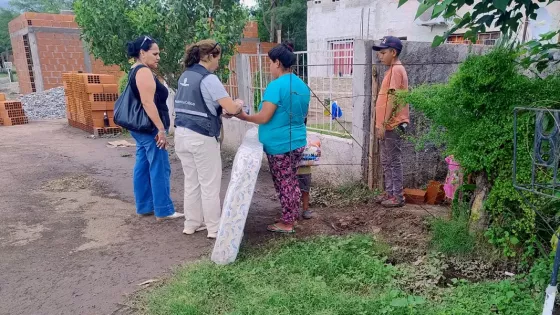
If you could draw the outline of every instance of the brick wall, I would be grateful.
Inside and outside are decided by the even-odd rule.
[[[238,54],[245,54],[256,55],[259,51],[258,47],[260,46],[260,53],[265,54],[276,45],[276,43],[260,42],[258,35],[258,25],[256,21],[248,21],[243,32],[243,37],[240,44],[236,48]],[[227,82],[224,83],[230,95],[237,97],[239,94],[237,78],[235,74],[237,71],[236,56],[233,56],[230,61],[229,67],[231,74]],[[250,60],[251,74],[254,75],[258,70],[258,58],[253,56]],[[268,64],[268,58],[265,56],[261,56],[262,61],[265,66]]]
[[[256,21],[248,21],[243,31],[243,39],[242,37],[241,42],[237,47],[237,52],[243,54],[257,54],[259,43],[261,48],[259,52],[265,54],[276,45],[276,43],[260,42],[258,34],[258,25]]]
[[[20,93],[25,94],[31,93],[33,91],[31,89],[30,72],[28,68],[28,65],[24,43],[23,36],[19,36],[16,38],[11,38],[12,49],[14,57],[14,62],[13,66],[18,73],[18,77],[20,89]]]
[[[43,82],[44,91],[55,87],[62,86],[62,74],[66,72],[77,71],[87,72],[84,62],[84,53],[79,33],[75,34],[61,34],[42,32],[37,32],[36,36]]]
[[[9,28],[14,55],[14,64],[19,77],[20,92],[25,94],[37,91],[50,89],[55,87],[62,86],[62,74],[66,72],[75,71],[90,72],[100,74],[111,74],[120,77],[122,74],[117,66],[106,66],[100,61],[87,54],[80,37],[80,29],[75,20],[75,16],[66,14],[55,14],[33,13],[27,12],[12,20],[9,24]]]
[[[243,31],[244,38],[258,38],[258,23],[255,21],[248,21]]]
[[[111,66],[106,66],[101,60],[97,59],[96,59],[92,56],[90,56],[90,60],[92,67],[92,73],[99,74],[106,74],[115,76],[118,80],[124,74],[120,69],[120,67],[115,65]]]

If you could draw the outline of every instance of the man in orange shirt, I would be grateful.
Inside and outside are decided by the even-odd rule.
[[[377,51],[377,55],[380,62],[389,67],[384,77],[378,96],[375,108],[376,117],[375,126],[377,136],[380,142],[382,167],[383,167],[385,192],[376,201],[385,207],[392,208],[404,206],[403,185],[402,150],[402,136],[410,122],[408,105],[402,106],[397,106],[394,101],[395,93],[398,90],[408,90],[408,77],[405,69],[399,59],[399,56],[402,50],[402,43],[398,38],[391,36],[386,36],[379,45],[373,47],[373,50]]]

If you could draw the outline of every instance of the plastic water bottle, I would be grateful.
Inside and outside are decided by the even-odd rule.
[[[108,112],[104,112],[104,116],[103,118],[105,127],[109,127],[110,123],[109,124],[109,119],[107,113]]]

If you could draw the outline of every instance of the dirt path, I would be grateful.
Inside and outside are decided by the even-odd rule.
[[[141,282],[167,275],[174,267],[207,255],[214,244],[202,232],[188,237],[181,234],[183,221],[157,223],[153,217],[141,218],[135,215],[133,202],[131,173],[134,162],[134,148],[107,148],[108,139],[92,139],[84,132],[68,127],[64,120],[35,122],[28,125],[0,128],[0,314],[123,314],[121,305],[130,294],[138,290]],[[357,231],[378,233],[404,231],[399,237],[414,239],[423,235],[422,219],[427,213],[418,208],[410,208],[403,212],[387,212],[367,205],[353,209],[319,209],[317,219],[302,223],[300,236],[306,236],[319,233],[339,234]],[[274,236],[267,234],[265,227],[277,216],[280,208],[268,173],[261,172],[246,227],[246,238],[251,242],[260,242]],[[172,197],[178,210],[182,210],[183,175],[179,161],[172,155]],[[222,197],[227,188],[229,172],[226,168],[222,188]]]
[[[131,176],[134,148],[106,148],[108,139],[91,139],[83,132],[67,127],[64,121],[44,121],[22,126],[0,127],[0,236],[0,314],[112,314],[127,295],[138,289],[138,284],[149,279],[160,277],[177,265],[196,259],[210,251],[213,243],[202,232],[190,237],[182,235],[182,221],[157,223],[153,217],[139,219],[134,212]],[[171,193],[177,209],[182,209],[183,176],[178,160],[172,158],[173,180]],[[256,195],[255,208],[269,206],[270,199]],[[229,174],[224,172],[224,193]],[[267,208],[276,212],[278,206]],[[254,215],[258,221],[261,215]]]

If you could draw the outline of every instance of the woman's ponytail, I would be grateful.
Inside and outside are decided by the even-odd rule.
[[[188,68],[200,62],[200,49],[198,45],[194,44],[191,45],[187,47],[184,62],[184,68]]]

